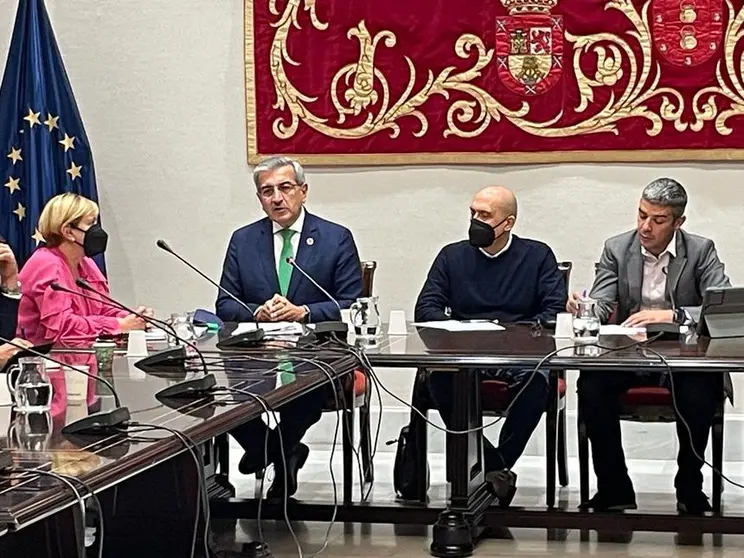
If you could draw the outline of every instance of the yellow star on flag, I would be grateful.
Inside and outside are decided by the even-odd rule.
[[[23,119],[29,122],[31,128],[33,128],[35,124],[36,125],[41,125],[39,118],[40,114],[39,112],[34,112],[30,107],[29,110],[29,114]]]
[[[65,152],[66,152],[70,149],[75,149],[74,142],[76,138],[74,137],[69,137],[65,132],[65,136],[63,140],[58,142],[65,147]]]
[[[81,176],[81,172],[82,166],[77,166],[73,161],[70,168],[66,172],[71,176],[72,180]]]
[[[17,208],[13,213],[17,215],[18,217],[19,222],[23,220],[24,217],[25,219],[26,213],[26,208],[20,203],[18,203],[18,207]]]
[[[49,128],[49,132],[52,132],[54,128],[59,128],[58,124],[57,123],[59,119],[59,116],[53,117],[49,112],[47,118],[47,120],[43,123]]]
[[[38,228],[37,229],[36,227],[35,232],[32,236],[32,237],[36,242],[37,247],[39,243],[44,242],[44,239]]]
[[[20,179],[16,179],[11,176],[10,176],[8,181],[5,185],[10,191],[11,196],[15,191],[20,189],[20,184],[19,186]]]
[[[13,164],[14,166],[18,160],[23,160],[21,154],[21,149],[17,149],[11,146],[11,150],[7,157],[12,160]]]

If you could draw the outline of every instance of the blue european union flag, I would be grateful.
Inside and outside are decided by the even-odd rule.
[[[0,88],[0,208],[0,233],[14,249],[20,267],[43,239],[37,229],[38,219],[45,204],[51,197],[64,192],[74,192],[98,202],[97,190],[91,149],[43,0],[20,0],[3,79]]]

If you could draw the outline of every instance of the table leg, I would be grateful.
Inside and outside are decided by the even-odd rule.
[[[483,520],[485,511],[491,506],[495,497],[485,481],[483,465],[483,457],[482,430],[465,434],[446,434],[447,475],[451,482],[451,491],[448,509],[441,514],[433,530],[433,539],[430,550],[433,556],[442,557],[462,557],[470,555],[484,532]],[[482,413],[479,372],[468,369],[447,372],[454,374],[453,389],[453,398],[456,403],[452,419],[452,429],[458,432],[482,427]]]

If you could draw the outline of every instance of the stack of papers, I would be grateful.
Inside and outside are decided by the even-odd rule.
[[[607,324],[609,325],[602,325],[600,328],[600,335],[619,335],[632,336],[646,333],[646,327],[624,327],[626,326]]]
[[[160,341],[166,339],[166,335],[165,331],[158,329],[153,328],[149,330],[145,333],[146,340],[151,341]]]
[[[413,325],[419,327],[424,327],[434,329],[439,329],[454,332],[498,331],[504,330],[505,328],[492,321],[468,321],[446,320],[444,321],[415,322]]]
[[[304,330],[301,324],[294,322],[275,322],[267,323],[241,322],[232,333],[233,336],[256,330],[257,326],[264,330],[265,334],[272,337],[277,336],[281,336],[302,335]]]

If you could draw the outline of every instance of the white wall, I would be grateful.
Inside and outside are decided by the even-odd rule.
[[[155,247],[155,238],[165,238],[210,274],[218,276],[230,231],[261,216],[245,157],[243,54],[243,0],[46,0],[56,33],[93,148],[105,223],[111,235],[108,262],[113,292],[128,302],[152,305],[161,313],[213,305],[214,290]],[[515,189],[521,207],[517,233],[549,242],[559,258],[575,262],[574,287],[587,287],[604,238],[633,226],[638,195],[643,185],[658,175],[671,175],[687,186],[691,199],[688,230],[713,237],[735,283],[744,284],[744,247],[739,240],[744,209],[741,165],[567,165],[527,167],[522,166],[310,169],[309,210],[352,227],[363,258],[380,262],[376,288],[384,314],[392,307],[410,311],[432,258],[444,243],[463,238],[467,230],[469,197],[481,186],[497,182]],[[0,59],[4,62],[16,8],[16,0],[0,0]],[[407,396],[407,386],[399,384],[401,395]]]

